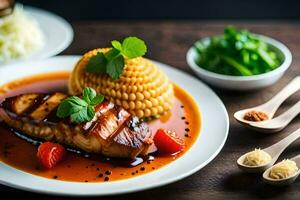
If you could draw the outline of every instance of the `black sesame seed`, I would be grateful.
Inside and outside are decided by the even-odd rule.
[[[188,128],[186,128],[185,131],[188,132],[191,130]]]
[[[152,162],[149,160],[148,159],[147,164],[150,164]]]
[[[189,135],[187,134],[183,135],[186,137],[189,137]]]
[[[130,173],[133,175],[135,175],[135,172]]]
[[[59,177],[57,176],[53,176],[53,179],[57,179]]]
[[[97,171],[100,171],[100,168],[96,168]]]
[[[125,174],[122,173],[119,175],[123,176]]]
[[[138,170],[136,170],[136,173],[138,173]]]
[[[97,176],[101,178],[102,176],[103,178],[103,174],[101,173]]]
[[[109,179],[109,177],[105,177],[104,180],[104,181],[108,181]]]
[[[88,168],[88,166],[84,167],[87,168]]]
[[[141,167],[140,170],[143,171],[145,170],[145,167]]]
[[[153,171],[155,168],[156,167],[152,167]]]
[[[181,108],[184,108],[183,104],[182,106],[181,104]]]
[[[184,116],[180,118],[183,120],[186,119]]]
[[[184,123],[188,125],[190,123],[187,121]]]
[[[88,182],[88,180],[85,180],[85,182]]]
[[[113,173],[109,170],[108,170],[104,173],[107,175],[111,175]]]

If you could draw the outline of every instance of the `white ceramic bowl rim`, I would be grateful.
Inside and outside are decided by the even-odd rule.
[[[187,55],[187,61],[190,66],[194,70],[198,71],[206,76],[220,79],[225,80],[244,81],[248,81],[264,79],[275,75],[285,71],[290,65],[292,61],[292,55],[290,51],[287,46],[277,40],[274,39],[267,36],[262,35],[258,34],[254,34],[263,40],[268,44],[272,45],[273,46],[280,51],[283,55],[284,56],[282,64],[272,71],[261,74],[249,76],[233,76],[220,74],[209,71],[203,68],[196,64],[194,59],[196,54],[196,52],[193,46],[188,50]],[[206,37],[199,40],[197,41],[201,41],[209,39],[211,37]]]

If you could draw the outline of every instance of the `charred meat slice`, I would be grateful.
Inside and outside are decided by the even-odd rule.
[[[34,111],[30,113],[30,117],[38,122],[43,120],[48,116],[51,111],[56,110],[56,109],[63,99],[64,100],[66,97],[66,95],[61,93],[56,93],[52,95],[48,95],[44,100]]]
[[[144,123],[140,123],[138,119],[139,118],[133,117],[136,118],[134,125],[131,120],[127,122],[123,129],[121,129],[114,139],[114,143],[108,147],[105,151],[114,153],[118,153],[119,151],[123,152],[125,158],[126,157],[131,157],[136,154],[140,154],[144,155],[148,152],[145,152],[146,149],[148,150],[148,148],[142,148],[140,147],[145,146],[151,147],[150,146],[152,143],[151,135],[150,134],[149,127]],[[127,155],[127,153],[131,153],[132,155]],[[149,139],[144,139],[144,138],[148,138]],[[117,144],[119,145],[114,145]]]
[[[110,102],[106,101],[96,106],[96,116],[89,122],[81,124],[73,124],[67,119],[60,119],[55,115],[57,108],[61,101],[69,96],[61,93],[45,94],[34,94],[25,94],[5,99],[0,105],[0,118],[9,126],[30,136],[52,141],[72,146],[91,153],[97,153],[112,157],[116,157],[133,158],[139,155],[146,155],[149,148],[152,143],[152,135],[147,124],[139,121],[138,118],[134,117],[124,109]]]

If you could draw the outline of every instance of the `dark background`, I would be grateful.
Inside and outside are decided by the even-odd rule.
[[[201,0],[82,0],[78,1],[64,0],[21,0],[22,3],[46,9],[62,16],[68,20],[95,20],[108,19],[117,20],[121,19],[125,20],[130,19],[147,19],[151,20],[155,19],[235,19],[239,20],[244,19],[272,19],[295,20],[300,19],[300,0],[205,0],[207,1]]]

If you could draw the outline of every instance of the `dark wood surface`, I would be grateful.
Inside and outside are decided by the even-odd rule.
[[[228,111],[230,119],[230,129],[228,138],[226,143],[220,154],[209,164],[198,172],[183,180],[158,188],[136,193],[109,197],[106,199],[145,199],[143,200],[164,199],[176,200],[185,199],[294,199],[299,199],[300,195],[300,179],[290,187],[278,188],[269,186],[263,183],[259,175],[247,174],[241,173],[236,166],[236,160],[241,154],[250,150],[257,146],[264,147],[273,143],[284,137],[289,133],[300,127],[300,118],[295,119],[286,129],[279,133],[266,135],[248,130],[237,123],[233,118],[233,113],[239,109],[260,104],[264,102],[270,98],[294,77],[300,74],[300,23],[295,23],[268,21],[261,22],[195,21],[170,21],[148,22],[76,22],[72,23],[75,33],[75,37],[71,46],[61,54],[81,54],[93,48],[107,46],[112,39],[118,39],[130,35],[134,35],[142,38],[147,42],[149,49],[147,57],[163,62],[192,74],[187,65],[185,59],[185,55],[188,48],[199,38],[215,34],[221,33],[225,25],[232,24],[249,29],[254,32],[264,34],[275,38],[281,41],[289,47],[293,55],[293,62],[291,67],[281,80],[272,86],[258,91],[246,92],[235,92],[225,91],[214,89],[223,101]],[[3,186],[0,186],[0,190],[1,196],[10,195],[6,197],[27,197],[33,199],[67,199],[64,197],[57,197],[41,195],[22,191]],[[285,157],[291,156],[300,153],[300,143],[297,142],[284,153]],[[300,99],[300,95],[296,94],[285,102],[279,112],[279,113],[295,103]]]

